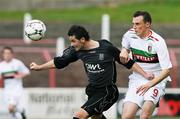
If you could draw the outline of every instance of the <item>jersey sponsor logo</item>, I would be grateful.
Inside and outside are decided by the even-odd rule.
[[[154,62],[159,62],[158,58],[156,57],[147,57],[136,54],[133,54],[133,58],[137,61],[142,62],[148,62],[146,63],[150,62],[149,63],[151,62],[156,63]]]
[[[105,70],[101,68],[100,65],[101,64],[93,64],[85,63],[86,68],[88,72],[95,73],[99,73],[104,71]]]
[[[14,75],[18,73],[17,71],[9,71],[7,72],[2,72],[2,77],[3,79],[7,79],[14,78]]]
[[[154,63],[158,63],[159,62],[157,54],[153,54],[149,53],[152,51],[152,47],[150,44],[148,47],[148,52],[141,50],[133,48],[131,48],[131,50],[133,55],[133,59],[137,61],[138,62]]]
[[[86,63],[85,65],[87,69],[93,70],[100,69],[101,69],[100,65],[98,64],[90,64]]]

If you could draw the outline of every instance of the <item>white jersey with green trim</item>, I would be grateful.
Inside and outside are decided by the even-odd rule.
[[[20,73],[29,73],[29,69],[19,60],[14,58],[9,62],[3,61],[0,63],[0,76],[1,74],[3,81],[4,79],[4,90],[7,91],[11,91],[13,92],[21,90],[23,86],[22,85],[22,79],[18,79],[14,78],[14,75]]]
[[[134,29],[131,29],[125,33],[122,39],[122,47],[127,48],[125,49],[130,49],[132,53],[132,58],[146,71],[155,73],[155,75],[158,75],[162,69],[168,69],[172,67],[171,61],[170,60],[168,51],[167,46],[164,39],[159,35],[153,31],[151,29],[151,31],[148,37],[144,39],[142,39],[135,33]],[[170,77],[167,77],[167,80],[170,80]],[[133,73],[137,75],[134,71]]]

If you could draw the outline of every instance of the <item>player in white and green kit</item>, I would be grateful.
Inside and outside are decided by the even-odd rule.
[[[134,119],[138,108],[142,108],[142,113],[141,111],[140,118],[143,119],[150,119],[153,112],[160,99],[165,93],[165,89],[167,81],[171,81],[170,77],[169,76],[170,70],[172,66],[169,56],[168,50],[164,39],[159,35],[153,31],[151,29],[151,17],[149,13],[147,12],[142,11],[138,11],[134,13],[133,18],[133,28],[126,32],[123,37],[122,40],[122,50],[120,56],[121,62],[127,62],[129,58],[129,56],[128,56],[130,52],[132,53],[132,57],[146,72],[150,72],[154,74],[155,78],[152,80],[148,80],[143,77],[140,75],[134,72],[129,76],[129,86],[124,102],[122,115],[122,119]]]
[[[0,79],[2,79],[4,83],[3,94],[5,104],[6,103],[8,110],[9,111],[11,115],[11,119],[24,119],[26,118],[24,113],[24,109],[21,103],[22,103],[21,101],[23,94],[23,88],[22,79],[28,75],[30,74],[29,70],[20,60],[13,58],[13,49],[10,47],[4,47],[2,51],[3,59],[4,60],[0,62]]]

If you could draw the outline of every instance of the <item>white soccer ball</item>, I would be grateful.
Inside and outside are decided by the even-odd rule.
[[[26,24],[25,29],[25,35],[32,40],[35,41],[41,40],[44,36],[46,31],[46,27],[44,23],[42,21],[38,20],[31,20]]]

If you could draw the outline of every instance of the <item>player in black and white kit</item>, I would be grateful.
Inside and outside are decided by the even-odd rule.
[[[86,118],[91,117],[94,119],[106,119],[104,115],[102,113],[107,110],[117,101],[119,93],[118,92],[117,86],[115,85],[116,79],[116,70],[115,61],[116,61],[121,64],[119,57],[120,51],[109,42],[105,40],[96,41],[91,39],[90,38],[88,33],[84,27],[74,25],[70,29],[68,33],[69,39],[71,43],[71,46],[64,50],[64,52],[62,56],[58,57],[56,57],[52,60],[44,64],[40,65],[39,65],[35,63],[34,62],[30,64],[30,69],[35,70],[40,70],[52,68],[56,68],[60,69],[66,67],[69,63],[74,62],[80,59],[83,61],[85,70],[88,77],[89,84],[86,88],[86,94],[88,95],[88,99],[86,102],[74,116],[73,119],[88,119]],[[137,72],[144,76],[146,78],[152,78],[153,76],[152,74],[144,72],[133,60],[129,60],[126,64],[122,64],[127,68],[132,69]]]

